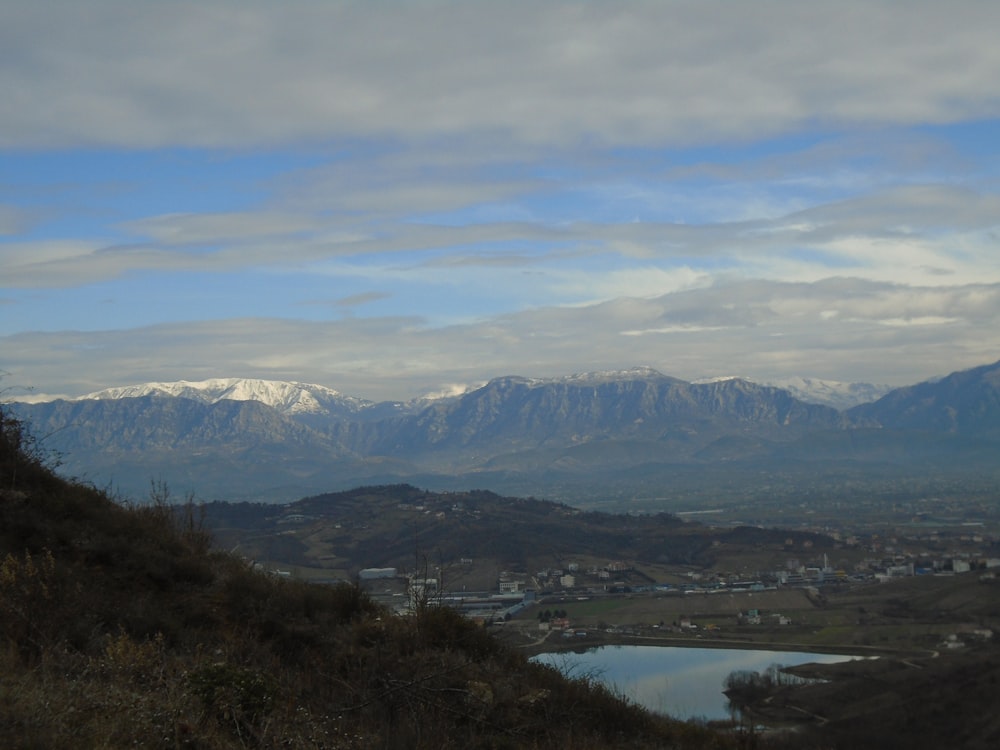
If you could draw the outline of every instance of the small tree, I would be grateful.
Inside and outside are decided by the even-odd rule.
[[[57,455],[44,449],[40,440],[33,435],[25,421],[15,415],[9,405],[0,403],[0,487],[14,490],[20,481],[28,476],[57,467],[59,463]]]

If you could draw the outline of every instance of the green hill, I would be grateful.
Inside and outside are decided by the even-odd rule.
[[[753,527],[711,528],[664,513],[633,515],[583,511],[564,504],[530,498],[505,497],[486,490],[440,492],[421,489],[407,484],[368,486],[310,497],[284,505],[215,502],[205,505],[205,520],[221,546],[284,569],[294,567],[300,575],[353,581],[361,569],[388,567],[414,572],[422,562],[438,568],[454,588],[493,589],[499,571],[512,571],[527,576],[550,567],[561,568],[571,562],[598,567],[620,559],[639,564],[655,577],[679,566],[710,567],[720,555],[731,556],[749,548],[781,555],[789,540],[799,550],[807,543],[814,551],[833,549],[834,540],[821,534],[795,530],[770,530]]]

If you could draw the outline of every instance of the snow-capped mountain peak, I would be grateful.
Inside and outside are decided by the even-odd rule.
[[[664,378],[663,374],[651,367],[645,366],[640,366],[627,369],[596,371],[578,373],[556,379],[560,382],[569,382],[596,383],[620,380],[631,380],[649,378]]]
[[[859,382],[844,382],[803,377],[791,377],[764,382],[760,384],[782,388],[801,401],[830,406],[842,410],[864,403],[872,402],[877,400],[893,389],[892,386]]]
[[[758,380],[754,378],[731,375],[699,378],[690,382],[697,385],[705,385],[736,380],[741,380],[762,386],[778,388],[786,391],[802,402],[822,405],[844,410],[865,403],[875,401],[893,389],[891,386],[859,382],[844,382],[796,376],[767,380]]]
[[[374,402],[350,396],[321,385],[291,381],[278,381],[249,378],[214,378],[198,381],[153,382],[103,389],[72,400],[112,400],[152,396],[179,397],[212,404],[224,400],[261,402],[287,415],[299,415],[335,413],[344,416],[365,412],[368,418],[389,411],[401,413],[421,408],[434,401],[454,399],[482,386],[452,386],[407,403],[383,404],[376,410]],[[801,401],[829,406],[842,410],[864,403],[874,401],[893,389],[889,386],[866,383],[850,383],[803,377],[763,380],[730,375],[695,379],[691,383],[698,385],[738,380],[784,389]],[[630,369],[584,372],[556,378],[526,378],[510,376],[492,381],[518,382],[533,388],[552,383],[593,384],[623,380],[668,378],[660,372],[650,367],[635,367]],[[21,400],[35,402],[54,399],[36,396]]]
[[[352,411],[364,409],[370,402],[344,395],[337,391],[321,385],[245,378],[215,378],[201,381],[156,382],[104,389],[84,396],[77,400],[111,400],[143,397],[153,395],[185,398],[210,403],[226,400],[261,402],[286,414],[313,413],[328,410],[331,406]]]

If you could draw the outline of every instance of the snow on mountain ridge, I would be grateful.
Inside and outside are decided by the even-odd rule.
[[[621,370],[609,370],[578,373],[555,379],[555,382],[601,382],[639,378],[664,378],[663,374],[651,367],[645,365]]]
[[[376,403],[360,398],[352,397],[330,388],[315,384],[246,378],[215,378],[199,381],[154,382],[104,389],[72,400],[110,399],[133,398],[154,395],[182,397],[208,403],[226,400],[262,402],[286,414],[320,414],[327,411],[358,413],[368,411]],[[700,385],[738,380],[784,389],[801,401],[830,406],[841,410],[878,399],[893,388],[889,386],[866,383],[849,383],[802,377],[792,377],[765,381],[746,377],[729,375],[696,379],[690,382]],[[505,381],[521,383],[533,388],[552,383],[591,384],[621,380],[668,377],[650,367],[634,367],[626,369],[586,372],[552,378],[501,377],[489,382]],[[472,386],[453,386],[409,402],[396,404],[397,410],[407,411],[434,401],[455,398],[484,386],[480,384]],[[47,400],[36,396],[33,401]]]
[[[893,390],[892,386],[859,382],[844,382],[796,376],[769,380],[759,380],[748,377],[729,375],[725,376],[706,377],[693,380],[691,384],[702,385],[738,380],[742,380],[762,386],[778,388],[787,391],[795,398],[803,402],[833,407],[839,410],[844,410],[860,404],[874,401]]]
[[[370,406],[371,402],[348,396],[322,385],[243,378],[215,378],[201,381],[157,382],[104,389],[73,400],[113,399],[134,398],[155,395],[188,398],[206,403],[214,403],[225,400],[261,402],[287,414],[324,412],[329,406],[357,411]]]
[[[637,379],[652,378],[662,379],[668,377],[650,367],[634,367],[627,369],[582,372],[564,376],[550,377],[529,377],[514,375],[508,375],[495,378],[485,384],[504,382],[526,385],[530,388],[542,387],[553,384],[594,384]]]
[[[892,386],[859,382],[843,382],[801,377],[790,377],[764,382],[760,384],[782,388],[801,401],[830,406],[842,410],[864,403],[876,401],[894,388]]]

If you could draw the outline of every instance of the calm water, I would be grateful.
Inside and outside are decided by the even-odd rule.
[[[729,718],[726,696],[722,692],[724,679],[735,670],[763,671],[773,664],[788,666],[806,663],[831,663],[850,660],[852,656],[793,652],[641,646],[606,646],[580,653],[568,652],[540,654],[533,660],[552,665],[570,677],[592,675],[609,685],[628,698],[654,711],[667,714],[680,719],[702,718],[721,719]]]

